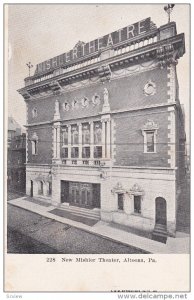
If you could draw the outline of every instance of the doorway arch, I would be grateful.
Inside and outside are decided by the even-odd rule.
[[[156,224],[167,225],[167,208],[166,201],[165,199],[161,197],[157,197],[155,200],[155,222]]]

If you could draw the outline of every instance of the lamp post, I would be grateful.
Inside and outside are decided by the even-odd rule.
[[[166,6],[164,6],[164,10],[168,15],[168,23],[170,23],[170,16],[172,12],[175,5],[176,4],[169,4]]]
[[[30,76],[30,69],[34,66],[30,63],[32,62],[29,62],[26,64],[29,70],[29,78]]]

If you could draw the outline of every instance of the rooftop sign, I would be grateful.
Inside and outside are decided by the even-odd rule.
[[[145,33],[156,27],[153,23],[149,17],[143,20],[123,28],[116,31],[94,40],[87,43],[81,42],[79,41],[71,51],[70,51],[55,57],[41,63],[36,66],[35,75],[39,73],[45,72],[56,68],[84,57],[93,53],[97,53],[98,51],[103,50],[109,47],[120,43],[126,41],[126,42],[137,36]]]

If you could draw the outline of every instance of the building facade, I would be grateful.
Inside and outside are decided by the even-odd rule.
[[[7,186],[9,191],[25,193],[26,187],[26,164],[25,166],[26,160],[26,136],[24,132],[23,134],[14,136],[13,137],[9,139],[8,143],[7,170]]]
[[[184,34],[176,34],[176,24],[172,22],[157,28],[151,20],[148,18],[88,43],[78,42],[72,50],[68,52],[37,65],[34,75],[25,79],[25,86],[19,90],[26,103],[27,116],[26,183],[26,191],[29,196],[42,196],[54,205],[63,207],[74,206],[82,207],[99,211],[101,220],[108,222],[113,222],[151,232],[159,225],[163,226],[169,235],[175,236],[176,228],[177,204],[179,200],[181,175],[184,171],[184,143],[185,139],[184,128],[184,120],[179,100],[176,67],[178,60],[185,53],[184,40]]]

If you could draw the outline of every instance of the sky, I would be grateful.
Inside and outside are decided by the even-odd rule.
[[[141,20],[150,17],[157,27],[167,23],[167,15],[163,9],[164,5],[154,4],[132,5],[133,4],[122,5],[118,4],[104,5],[97,5],[93,4],[87,5],[70,5],[66,4],[52,5],[36,5],[38,4],[26,5],[18,4],[16,5],[9,5],[8,10],[8,114],[14,117],[16,121],[22,125],[26,125],[26,109],[23,97],[16,91],[24,86],[24,78],[28,76],[28,69],[26,65],[29,61],[33,64],[32,75],[35,70],[36,64],[68,51],[72,49],[79,40],[88,42]],[[186,119],[186,130],[188,138],[190,107],[190,55],[189,51],[190,47],[190,31],[189,23],[190,13],[188,4],[176,4],[171,16],[171,20],[176,22],[177,26],[177,33],[185,32],[185,44],[186,52],[184,56],[180,58],[177,66],[180,94],[180,102],[184,104]]]

